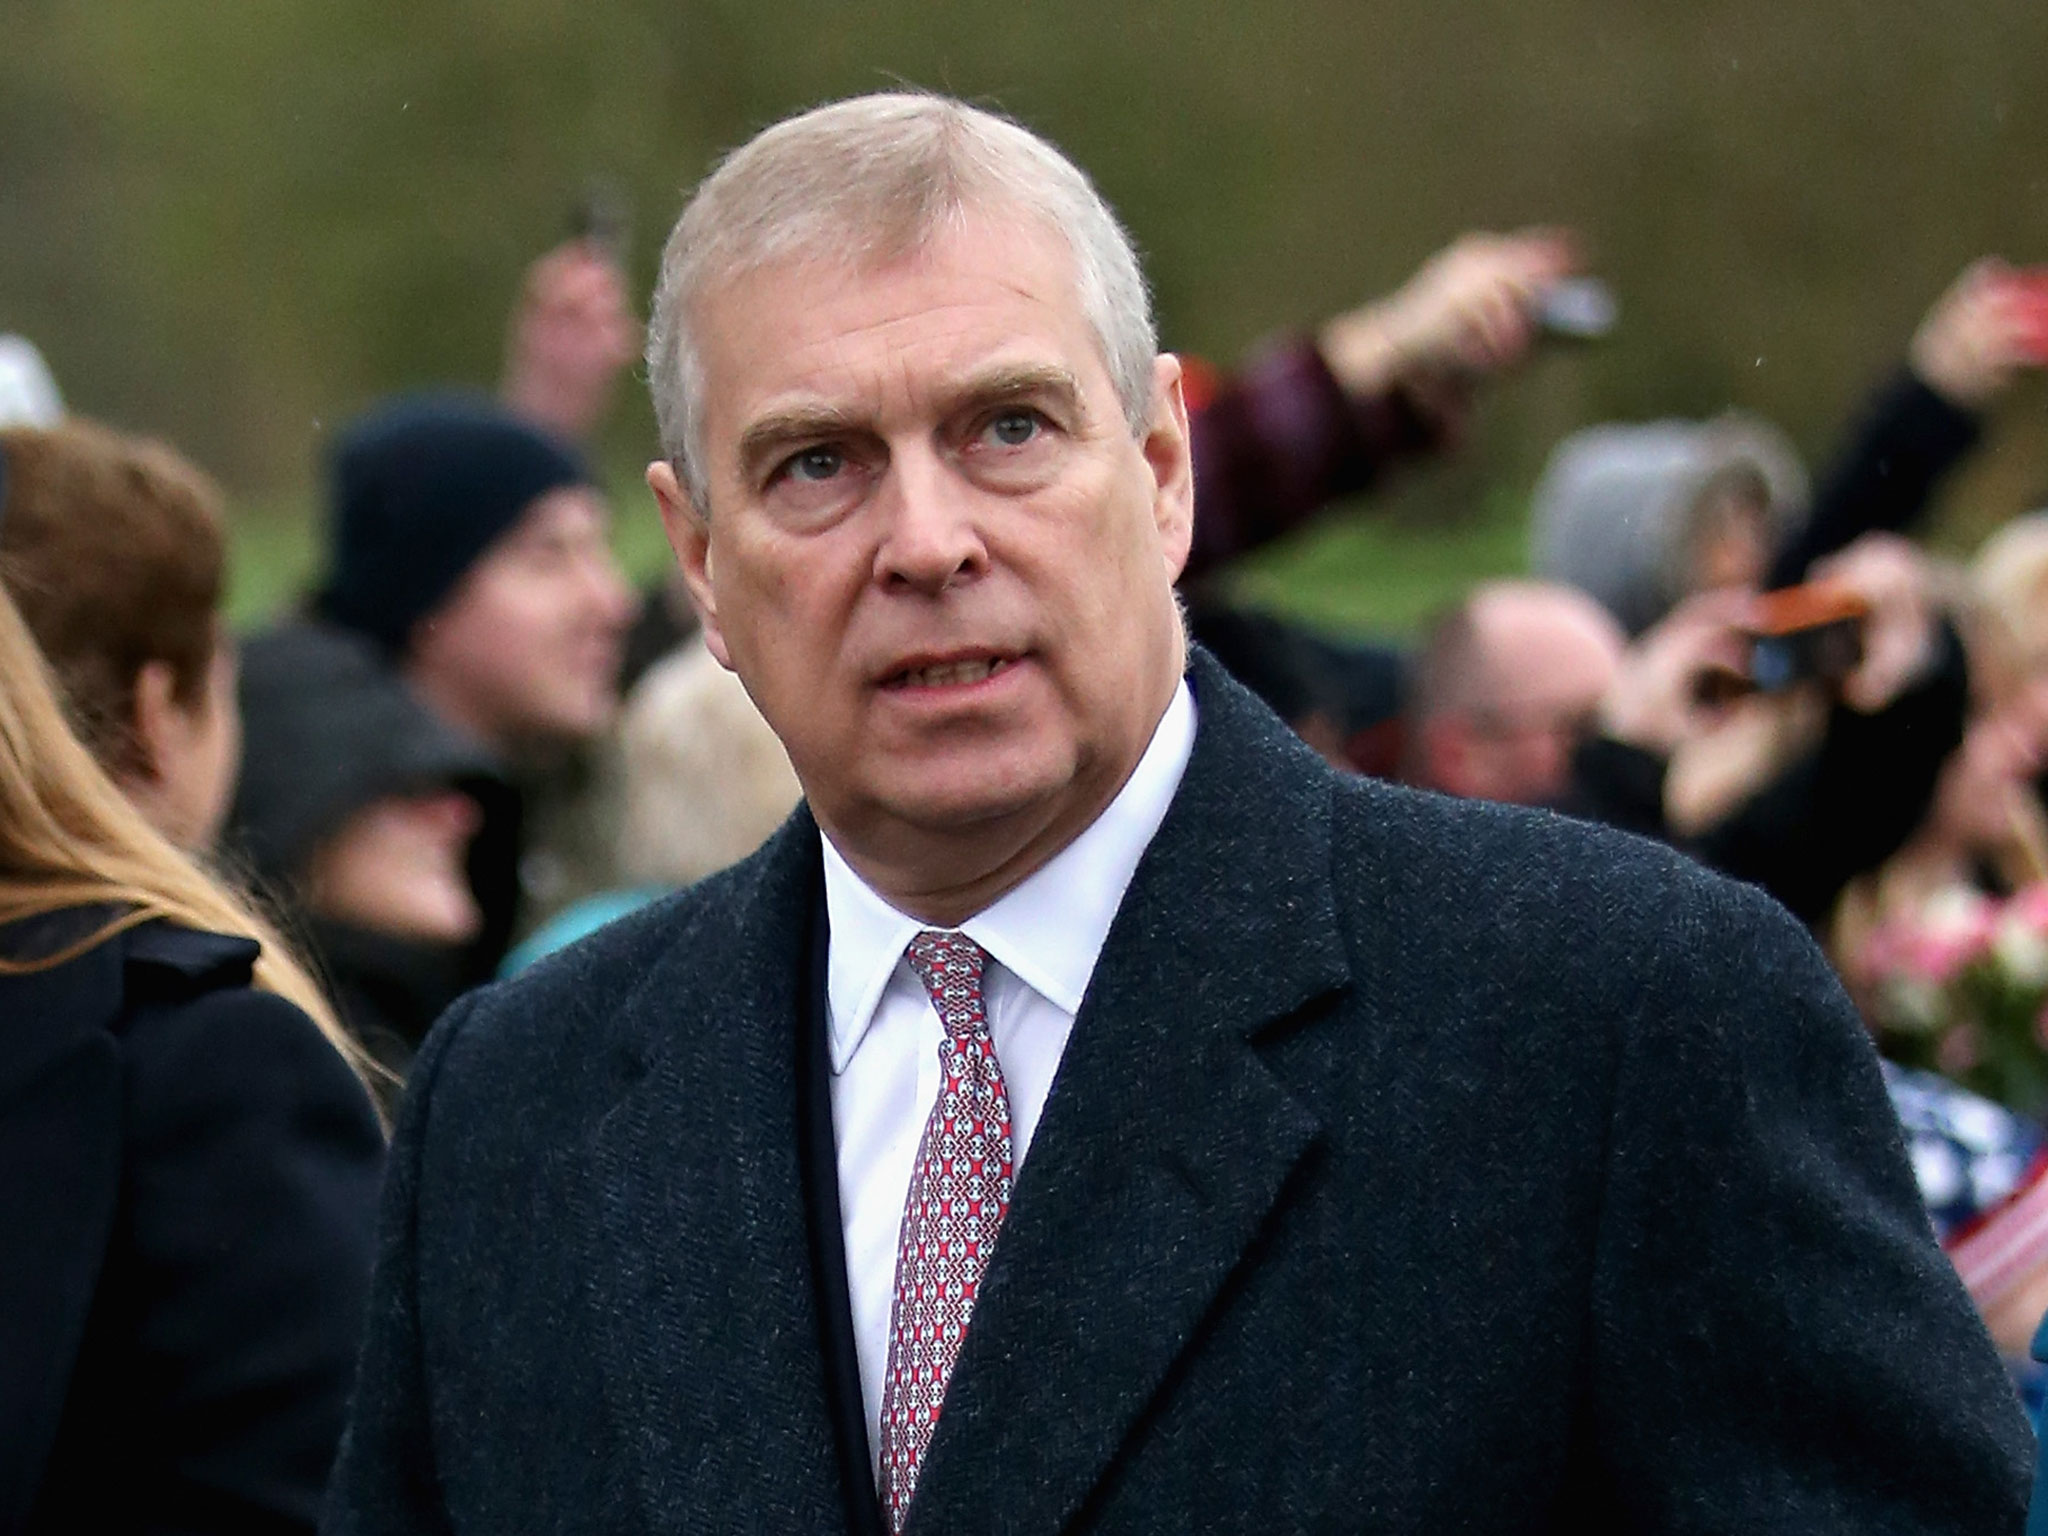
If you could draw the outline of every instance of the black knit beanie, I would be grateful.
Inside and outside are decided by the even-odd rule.
[[[371,637],[395,654],[402,651],[413,625],[436,608],[475,561],[516,523],[533,500],[561,487],[589,482],[588,470],[571,449],[481,396],[445,393],[401,398],[378,407],[343,431],[330,460],[329,574],[317,606],[327,620]]]

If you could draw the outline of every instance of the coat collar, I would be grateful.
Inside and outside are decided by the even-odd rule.
[[[1331,772],[1200,650],[1190,664],[1201,724],[1183,783],[1121,906],[1079,1014],[957,1367],[911,1517],[915,1529],[1055,1530],[1080,1506],[1251,1242],[1319,1127],[1264,1066],[1250,1043],[1264,1030],[1307,1016],[1350,978],[1330,880]],[[663,953],[619,1011],[637,1077],[597,1126],[591,1153],[611,1258],[594,1284],[617,1321],[607,1371],[652,1512],[756,1507],[770,1481],[790,1528],[826,1528],[844,1520],[807,1209],[799,1104],[804,1027],[823,1029],[806,994],[820,878],[817,829],[801,809],[763,851],[722,883],[727,923]]]

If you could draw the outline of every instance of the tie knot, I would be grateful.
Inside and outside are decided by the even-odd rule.
[[[982,979],[988,955],[976,942],[958,931],[922,930],[908,944],[906,956],[930,996],[941,1021],[950,1035],[971,1030],[983,1017]]]

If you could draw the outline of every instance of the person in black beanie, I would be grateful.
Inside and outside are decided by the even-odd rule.
[[[226,831],[227,848],[278,906],[287,926],[312,954],[344,1024],[375,1059],[401,1079],[429,1025],[464,987],[466,950],[484,921],[464,870],[467,850],[488,805],[502,805],[510,792],[487,750],[432,715],[364,637],[315,621],[289,621],[250,639],[242,649],[238,691],[248,742]]]
[[[437,393],[397,398],[377,408],[343,432],[330,461],[329,574],[313,605],[319,618],[372,640],[435,716],[490,750],[522,792],[491,805],[470,850],[469,875],[484,918],[464,978],[481,981],[494,971],[529,906],[572,893],[523,890],[521,877],[546,861],[530,858],[541,801],[557,811],[562,780],[584,781],[574,750],[599,738],[615,716],[620,648],[632,615],[631,594],[609,550],[609,508],[576,452],[483,396]],[[572,825],[582,817],[579,805],[552,818]]]

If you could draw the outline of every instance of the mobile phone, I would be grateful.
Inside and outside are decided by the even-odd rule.
[[[1550,285],[1536,298],[1531,313],[1539,334],[1548,339],[1588,342],[1603,339],[1613,332],[1619,320],[1619,306],[1613,291],[1603,280],[1588,276],[1568,277]]]
[[[604,178],[592,178],[572,207],[567,230],[570,239],[587,243],[597,248],[615,264],[624,265],[630,246],[630,214],[626,200],[617,185]]]
[[[2048,267],[2037,266],[2016,271],[2006,280],[2021,303],[2022,346],[2030,363],[2048,366]]]
[[[1834,583],[1813,582],[1760,595],[1744,628],[1750,639],[1749,680],[1760,692],[1779,692],[1808,681],[1837,684],[1863,662],[1863,631],[1870,607],[1862,595]]]

